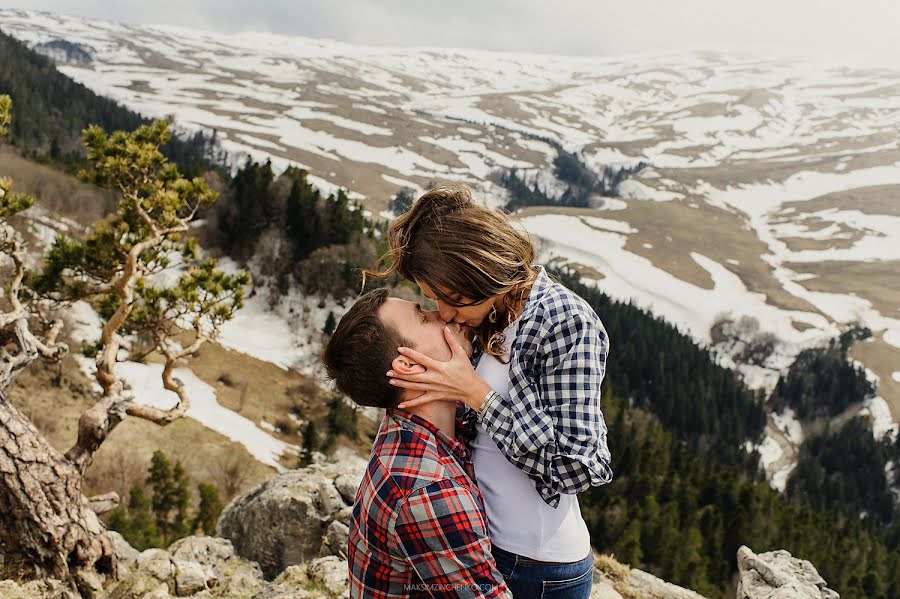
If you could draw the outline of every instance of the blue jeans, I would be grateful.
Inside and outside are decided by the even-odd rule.
[[[504,578],[515,599],[587,599],[591,593],[593,569],[593,556],[590,552],[583,560],[568,563],[539,561],[506,551],[494,545],[492,551],[498,570]]]

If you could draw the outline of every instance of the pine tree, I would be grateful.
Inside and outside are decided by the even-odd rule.
[[[189,480],[179,460],[173,468],[167,456],[162,452],[158,450],[153,454],[146,483],[153,491],[151,504],[157,529],[159,530],[164,544],[167,545],[177,539],[189,534],[189,524],[187,510],[190,500]]]
[[[623,534],[616,544],[616,550],[615,554],[618,561],[629,565],[633,567],[639,567],[642,563],[643,555],[641,547],[641,522],[639,518],[635,517],[631,517],[623,532]]]
[[[141,551],[149,548],[163,546],[163,541],[152,513],[152,505],[150,500],[139,486],[132,486],[129,493],[129,499],[127,507],[121,506],[109,513],[107,524],[108,529],[117,531],[135,548]]]
[[[320,449],[319,435],[314,421],[310,420],[307,425],[304,432],[302,450],[298,464],[300,468],[308,466],[312,463],[312,457],[314,452]]]
[[[214,535],[216,531],[217,520],[223,508],[223,504],[220,498],[217,485],[202,482],[198,484],[198,492],[200,500],[198,511],[191,528],[195,531],[200,529],[207,535]]]
[[[323,328],[323,334],[327,336],[332,335],[336,327],[336,319],[333,311],[329,311],[325,324]]]

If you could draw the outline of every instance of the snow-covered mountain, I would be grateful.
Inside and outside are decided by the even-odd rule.
[[[779,341],[763,364],[735,364],[752,386],[771,386],[800,349],[823,342],[854,321],[870,327],[875,335],[852,352],[879,380],[880,397],[860,408],[873,414],[878,435],[900,418],[900,70],[823,63],[808,59],[702,52],[595,59],[423,48],[378,48],[262,33],[223,34],[166,26],[136,26],[28,11],[0,10],[0,29],[40,49],[51,49],[64,74],[151,117],[172,116],[179,128],[215,130],[220,144],[229,151],[307,168],[322,188],[346,187],[374,212],[384,211],[391,196],[404,186],[418,189],[439,178],[467,182],[487,204],[502,205],[508,196],[492,174],[513,167],[555,194],[566,188],[553,174],[557,147],[576,153],[593,169],[647,162],[650,166],[620,186],[621,196],[593,209],[530,208],[518,214],[522,223],[540,242],[542,260],[570,263],[612,296],[632,300],[678,325],[702,343],[711,343],[714,323],[749,316],[759,322],[752,334],[773,333]],[[783,415],[775,418],[762,452],[773,476],[782,481],[790,465],[785,457],[798,439],[795,422]],[[732,339],[720,345],[724,362],[734,362],[734,348],[751,339]]]

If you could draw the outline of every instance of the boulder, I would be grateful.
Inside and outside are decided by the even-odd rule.
[[[219,581],[215,570],[210,566],[193,561],[173,560],[174,574],[175,594],[180,597],[188,597],[204,590],[213,588],[217,586]]]
[[[702,595],[662,580],[646,572],[632,568],[619,562],[609,555],[595,555],[593,586],[590,599],[614,599],[631,598],[652,599],[705,599]]]
[[[149,549],[140,554],[131,573],[122,577],[109,591],[108,599],[133,599],[153,596],[162,599],[170,597],[249,597],[261,590],[265,584],[261,570],[257,564],[236,556],[229,540],[213,537],[196,537],[192,536],[175,541],[167,550]]]
[[[346,539],[341,539],[341,527],[330,528],[333,522],[349,518],[347,498],[352,501],[368,461],[347,452],[339,461],[313,464],[303,469],[286,472],[268,479],[252,490],[234,499],[223,511],[217,526],[217,536],[230,539],[238,556],[258,562],[266,579],[270,581],[289,566],[299,564],[325,555],[346,553]]]
[[[140,553],[128,543],[120,533],[116,531],[110,530],[106,532],[112,543],[114,552],[117,560],[117,570],[120,578],[128,575],[136,566],[140,557]]]
[[[214,566],[235,557],[234,547],[228,539],[206,536],[189,536],[176,541],[169,547],[168,552],[174,560],[195,562],[209,566]]]
[[[309,563],[307,568],[307,572],[311,582],[318,587],[323,589],[332,597],[340,597],[348,593],[349,581],[348,582],[349,571],[347,561],[334,556],[328,556],[316,559]]]
[[[325,534],[325,548],[329,554],[346,557],[349,537],[349,527],[345,524],[337,520],[331,522]]]
[[[780,550],[757,554],[744,545],[738,549],[737,559],[740,576],[736,595],[738,599],[839,599],[839,594],[828,587],[826,582],[809,561],[792,557],[788,551]]]

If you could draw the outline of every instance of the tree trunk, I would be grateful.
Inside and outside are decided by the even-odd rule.
[[[81,490],[81,475],[75,467],[52,447],[28,419],[0,393],[0,578],[32,579],[53,577],[66,581],[85,597],[99,597],[106,577],[116,577],[116,562],[112,544],[96,514],[89,508]]]

